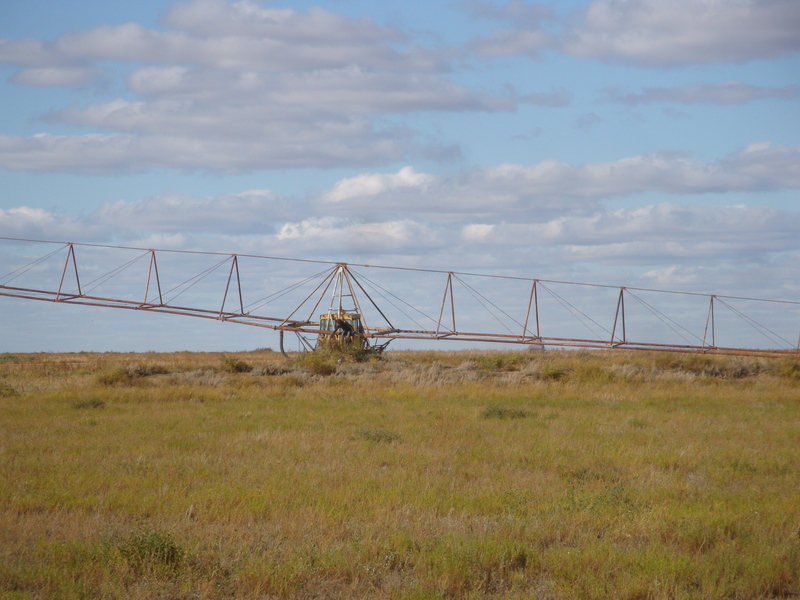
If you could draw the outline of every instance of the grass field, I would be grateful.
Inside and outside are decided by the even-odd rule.
[[[292,362],[267,350],[235,354],[0,354],[0,598],[161,598],[168,599],[281,598],[748,599],[797,597],[800,592],[800,362],[793,360],[722,358],[692,355],[609,352],[492,353],[484,352],[389,352],[381,361],[354,363],[311,354]]]

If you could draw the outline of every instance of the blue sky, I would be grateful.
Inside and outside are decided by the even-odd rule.
[[[800,4],[793,0],[624,0],[409,2],[276,2],[208,0],[67,3],[39,0],[6,0],[0,9],[0,236],[147,247],[217,251],[458,270],[797,300],[800,265]],[[8,350],[213,349],[264,346],[255,333],[200,332],[183,323],[141,332],[137,315],[122,317],[8,300],[11,323],[5,324]],[[2,244],[2,272],[23,260],[18,245]]]

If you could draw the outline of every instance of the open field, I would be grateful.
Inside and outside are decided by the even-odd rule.
[[[598,352],[499,353],[479,352],[397,352],[380,361],[357,363],[310,355],[293,362],[265,350],[238,354],[45,354],[0,356],[0,598],[265,598],[511,598],[572,599],[791,598],[800,595],[800,361],[663,354]]]

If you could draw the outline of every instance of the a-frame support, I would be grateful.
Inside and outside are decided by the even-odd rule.
[[[155,282],[158,293],[158,301],[157,306],[163,306],[163,299],[157,262],[156,257],[155,250],[150,250],[150,259],[144,297],[143,305],[149,304],[148,299],[151,279],[154,274],[155,278]]]
[[[78,271],[76,258],[73,244],[69,242],[67,255],[62,272],[58,288],[55,299],[56,302],[60,300],[62,288],[69,265],[71,260],[77,286],[78,296],[82,296],[82,293]],[[71,293],[69,296],[74,297]]]
[[[541,336],[540,329],[539,314],[538,295],[537,286],[538,280],[534,279],[532,284],[531,291],[527,308],[525,320],[523,327],[523,335],[522,340],[525,341],[528,333],[528,325],[532,307],[534,310],[536,331],[534,339],[539,339]]]
[[[625,314],[624,293],[625,289],[623,286],[620,290],[611,336],[611,343],[614,345],[618,322],[621,324],[622,335],[619,341],[623,344],[627,343]]]
[[[702,347],[705,349],[706,345],[707,336],[710,326],[711,340],[710,348],[716,348],[715,337],[714,303],[715,295],[710,295],[709,307],[702,342]]]
[[[438,337],[441,333],[443,317],[446,305],[449,297],[450,310],[452,321],[452,326],[451,333],[457,333],[456,325],[455,310],[452,279],[454,273],[448,273],[443,299],[437,323],[436,336]]]
[[[238,314],[243,316],[244,313],[242,293],[240,276],[238,264],[238,256],[234,254],[232,257],[231,267],[228,278],[220,310],[219,317],[223,318],[225,305],[231,285],[231,282],[235,272],[236,282],[236,289],[238,292],[240,312]]]

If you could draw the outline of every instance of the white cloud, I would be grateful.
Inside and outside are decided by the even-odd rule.
[[[365,222],[348,218],[326,217],[316,217],[284,224],[275,237],[281,243],[284,250],[296,250],[302,248],[302,251],[330,257],[347,253],[371,256],[377,256],[389,253],[420,254],[442,245],[443,240],[436,230],[427,224],[407,219],[378,222]]]
[[[139,136],[128,134],[88,134],[77,136],[39,134],[28,138],[0,134],[0,165],[11,170],[65,172],[85,174],[108,174],[142,172],[155,168],[208,169],[226,172],[237,172],[267,168],[282,168],[356,166],[401,159],[410,153],[425,154],[431,148],[419,148],[407,140],[371,131],[368,123],[361,121],[338,123],[320,123],[318,129],[277,130],[275,138],[263,137],[256,140],[221,139],[208,144],[206,140],[174,136]]]
[[[431,175],[417,172],[411,167],[402,167],[396,174],[364,174],[338,181],[331,190],[322,195],[323,201],[336,203],[357,198],[369,198],[399,189],[424,191],[436,179]]]
[[[74,62],[70,57],[65,56],[56,50],[53,45],[37,40],[26,38],[16,40],[0,39],[0,64],[8,64],[25,67],[60,66],[67,66]]]
[[[774,146],[767,142],[749,144],[743,151],[734,153],[720,161],[720,166],[730,172],[734,172],[749,179],[752,183],[750,189],[759,190],[768,190],[780,188],[795,188],[800,187],[800,147]]]
[[[707,103],[721,105],[736,105],[764,99],[779,99],[790,100],[800,97],[800,86],[785,86],[780,88],[757,86],[734,81],[728,81],[719,83],[704,83],[672,88],[647,88],[641,93],[622,94],[614,89],[608,93],[613,100],[624,104],[633,105],[656,102],[687,104]]]
[[[1,41],[0,62],[23,67],[11,78],[15,83],[42,86],[79,86],[98,80],[108,61],[123,63],[107,71],[108,76],[130,67],[127,77],[128,97],[84,105],[72,104],[42,116],[46,124],[88,128],[87,135],[46,133],[30,137],[3,136],[0,140],[0,165],[16,170],[92,173],[140,172],[159,167],[237,171],[280,168],[364,166],[415,158],[443,159],[460,156],[460,151],[381,117],[424,111],[513,111],[520,102],[560,105],[566,102],[564,92],[519,98],[510,92],[495,94],[471,90],[441,74],[451,67],[451,51],[416,48],[396,29],[316,8],[306,11],[266,8],[249,1],[198,0],[177,4],[166,18],[167,31],[148,29],[134,22],[66,33],[49,43],[30,39]]]
[[[502,4],[479,0],[469,0],[463,4],[473,17],[480,19],[513,21],[521,24],[532,25],[538,24],[540,20],[552,18],[552,12],[546,5],[535,3],[527,3],[520,0],[511,0]]]
[[[246,192],[214,198],[197,198],[174,195],[168,195],[135,202],[118,201],[105,203],[91,216],[91,221],[108,229],[147,231],[216,232],[222,234],[268,234],[274,231],[282,221],[291,218],[298,212],[289,201],[268,190],[252,190]]]
[[[548,160],[532,164],[509,163],[467,171],[457,176],[432,177],[407,168],[397,173],[368,173],[339,181],[329,190],[320,194],[314,206],[318,209],[334,211],[338,214],[358,214],[378,219],[393,214],[436,215],[437,219],[454,222],[467,218],[488,224],[521,219],[547,221],[561,214],[585,215],[597,210],[603,200],[630,196],[648,192],[660,192],[677,195],[730,193],[800,188],[800,147],[774,147],[767,143],[756,143],[716,161],[704,162],[683,155],[667,153],[627,157],[613,161],[572,165],[563,161]]]
[[[227,3],[220,0],[199,0],[177,6],[166,20],[174,28],[166,31],[151,30],[132,22],[119,25],[105,25],[88,30],[65,33],[52,42],[27,39],[15,40],[0,40],[0,63],[41,67],[91,61],[122,61],[157,65],[172,64],[190,64],[215,68],[266,71],[308,70],[339,67],[351,64],[381,70],[415,72],[437,72],[447,68],[447,57],[421,48],[407,45],[399,31],[377,25],[369,19],[354,19],[315,7],[304,13],[288,9],[274,10],[261,8],[250,2]],[[405,45],[405,49],[398,49],[397,44]]]
[[[567,244],[576,252],[580,249],[593,253],[599,258],[601,252],[596,246],[601,245],[613,253],[625,251],[625,246],[633,243],[650,246],[655,252],[666,254],[674,252],[682,256],[694,255],[697,249],[708,243],[736,245],[740,252],[752,250],[769,251],[777,247],[785,248],[794,244],[793,233],[800,225],[800,215],[782,212],[772,208],[737,205],[708,207],[688,206],[665,202],[653,205],[610,211],[598,209],[588,215],[565,215],[546,221],[506,222],[490,226],[469,225],[470,231],[480,233],[480,239],[485,243],[514,245],[540,245]]]
[[[468,224],[463,227],[462,233],[462,237],[465,242],[482,242],[486,241],[495,229],[495,225],[483,224]]]
[[[387,40],[401,41],[405,38],[398,31],[378,25],[369,18],[353,19],[313,6],[306,14],[285,8],[265,8],[247,0],[230,3],[220,0],[194,0],[176,4],[167,16],[166,23],[172,27],[205,37],[234,36],[253,36],[327,43],[333,39],[350,44],[373,42],[383,42]]]
[[[477,222],[470,217],[408,215],[404,218],[365,219],[310,211],[301,201],[281,207],[281,199],[263,189],[213,199],[166,196],[138,202],[114,202],[76,220],[48,211],[23,207],[0,211],[0,236],[45,239],[78,239],[89,242],[188,250],[218,248],[222,251],[471,271],[522,272],[536,276],[583,281],[589,276],[580,272],[586,264],[604,269],[599,274],[625,273],[624,283],[635,285],[638,278],[665,286],[669,282],[687,287],[693,282],[686,274],[703,269],[726,270],[764,268],[786,256],[797,255],[800,214],[770,208],[733,205],[699,206],[660,203],[642,207],[609,211],[597,206],[586,214],[563,213],[546,219],[536,213],[495,222]],[[694,283],[701,287],[706,281],[699,277]],[[774,275],[783,281],[785,270]]]
[[[134,202],[108,202],[90,214],[72,218],[54,212],[22,206],[0,211],[0,236],[68,240],[173,249],[217,249],[228,252],[479,272],[511,273],[567,281],[590,281],[708,291],[709,277],[716,276],[714,293],[741,287],[745,272],[762,279],[771,274],[763,286],[779,297],[794,283],[785,262],[799,253],[800,213],[775,208],[715,202],[710,205],[668,202],[608,211],[594,197],[580,198],[583,193],[607,193],[611,188],[628,189],[630,169],[615,173],[613,165],[588,170],[558,163],[531,165],[501,165],[449,179],[405,169],[389,174],[366,174],[340,181],[319,195],[329,201],[311,198],[284,198],[268,190],[253,190],[218,197],[161,196]],[[532,187],[560,188],[572,180],[574,187],[548,202],[541,202]],[[737,155],[742,162],[773,149],[766,144],[756,144]],[[693,185],[659,177],[681,190]],[[383,207],[389,201],[397,203],[394,211]],[[647,172],[633,186],[648,182]],[[416,198],[415,203],[405,204],[398,199]],[[383,206],[375,210],[362,210],[362,206]],[[579,194],[572,201],[564,194]]]
[[[550,34],[543,32],[539,21],[551,18],[552,14],[549,8],[539,4],[526,4],[518,0],[514,0],[500,5],[474,0],[465,4],[474,18],[482,20],[506,21],[510,26],[497,28],[487,36],[479,36],[470,43],[470,49],[477,54],[488,57],[523,55],[539,58],[541,51],[555,46],[555,40]]]
[[[13,75],[11,79],[12,83],[43,87],[57,86],[64,87],[82,86],[98,80],[102,77],[102,71],[98,69],[75,67],[57,67],[46,67],[22,69]]]
[[[678,289],[685,288],[697,282],[700,276],[699,269],[695,269],[690,267],[675,265],[670,265],[645,272],[642,277],[651,280],[656,285],[668,289]]]
[[[704,63],[733,63],[797,53],[800,49],[800,5],[790,0],[674,0],[667,2],[660,0],[593,0],[583,14],[580,23],[566,34],[564,50],[572,55],[640,65],[663,66]]]
[[[7,209],[0,208],[0,236],[14,238],[37,239],[83,239],[90,238],[98,233],[97,228],[93,225],[39,208],[24,206],[20,206]]]

